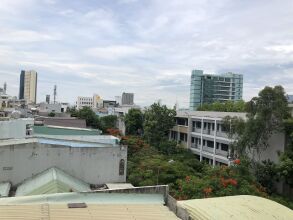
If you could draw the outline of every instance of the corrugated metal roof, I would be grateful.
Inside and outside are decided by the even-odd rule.
[[[166,206],[160,205],[145,204],[141,205],[135,205],[131,204],[125,205],[114,204],[108,205],[87,205],[87,208],[68,208],[66,204],[62,204],[58,205],[54,204],[43,204],[39,205],[0,205],[0,219],[10,220],[11,219],[20,219],[24,220],[28,219],[30,220],[35,219],[58,220],[71,219],[69,220],[81,219],[85,220],[89,219],[104,220],[112,220],[116,219],[123,220],[129,220],[133,219],[138,220],[173,220],[178,219],[173,212],[170,211]]]
[[[76,191],[90,191],[90,185],[74,177],[55,167],[53,167],[25,181],[20,185],[18,187],[16,192],[16,196],[38,195],[43,194],[59,193],[63,192]]]
[[[239,196],[231,196],[214,198],[200,199],[189,200],[183,201],[179,201],[177,204],[187,210],[190,215],[193,219],[208,220],[216,219],[222,220],[231,219],[244,220],[248,219],[253,220],[286,220],[293,219],[293,211],[286,207],[280,204],[270,200],[263,198],[254,196],[244,195]]]
[[[9,193],[11,187],[11,184],[8,182],[3,182],[5,183],[0,183],[0,197],[6,197],[10,194]]]

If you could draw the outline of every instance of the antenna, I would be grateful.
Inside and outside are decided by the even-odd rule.
[[[56,102],[57,90],[57,86],[55,84],[54,86],[54,105]]]
[[[7,88],[7,83],[5,81],[4,86],[3,90],[4,88],[4,94],[6,94]]]

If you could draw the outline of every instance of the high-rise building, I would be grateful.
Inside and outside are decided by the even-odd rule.
[[[29,103],[36,103],[37,93],[37,72],[33,70],[28,71],[22,70],[20,76],[19,98],[20,99],[24,99]]]
[[[122,101],[121,101],[122,103],[120,104],[125,105],[133,105],[134,103],[134,94],[132,93],[127,93],[123,92],[122,97]]]
[[[46,103],[49,104],[50,104],[50,95],[46,95]]]
[[[221,102],[228,101],[237,101],[242,100],[243,86],[243,75],[229,72],[224,74],[219,75],[207,74],[203,74],[203,70],[192,70],[191,78],[190,97],[190,110],[195,110],[203,104],[208,103],[212,103],[217,101]]]

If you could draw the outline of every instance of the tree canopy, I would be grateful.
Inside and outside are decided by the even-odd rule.
[[[140,109],[136,109],[132,108],[134,109],[130,109],[127,114],[126,114],[124,119],[126,130],[126,134],[129,135],[135,135],[139,134],[139,136],[142,132],[143,126],[143,114]]]
[[[247,117],[246,121],[234,119],[228,116],[225,120],[225,124],[230,124],[230,127],[235,129],[229,131],[236,135],[236,141],[231,145],[238,153],[242,155],[247,153],[247,149],[252,151],[258,153],[264,150],[269,146],[268,142],[272,134],[284,130],[284,120],[290,116],[288,106],[287,98],[286,98],[284,89],[280,86],[275,86],[274,88],[270,87],[266,87],[260,91],[257,97],[252,98],[250,102],[247,105]],[[232,119],[233,123],[230,123]]]
[[[237,102],[232,101],[220,102],[216,102],[209,104],[204,104],[196,109],[199,111],[210,111],[227,112],[246,112],[246,103],[242,100],[240,101],[235,101]]]
[[[143,127],[144,131],[144,136],[149,144],[151,144],[157,146],[161,143],[162,140],[166,139],[167,135],[169,134],[169,130],[175,125],[175,121],[176,111],[173,109],[169,109],[166,105],[162,105],[159,103],[153,103],[146,111],[145,110]]]

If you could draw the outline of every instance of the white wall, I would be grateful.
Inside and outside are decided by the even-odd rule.
[[[13,119],[6,121],[0,121],[0,141],[1,139],[20,138],[24,138],[27,136],[26,133],[26,125],[33,125],[34,123],[34,119],[31,119],[27,118],[25,119]]]
[[[69,174],[86,182],[92,184],[103,184],[109,182],[126,182],[126,176],[127,154],[127,148],[120,149],[120,146],[112,147],[71,147],[58,145],[42,144],[36,142],[34,143],[22,144],[1,146],[0,157],[0,182],[4,181],[8,181],[15,185],[20,183],[24,180],[49,168],[55,166],[63,170]],[[119,173],[119,163],[121,159],[124,159],[125,163],[124,175],[120,176]]]

